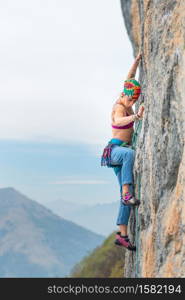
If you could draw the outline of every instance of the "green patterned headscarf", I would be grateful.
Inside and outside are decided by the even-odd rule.
[[[124,89],[123,91],[124,95],[131,96],[132,96],[133,99],[137,100],[139,97],[141,92],[141,88],[140,84],[137,80],[133,79],[127,79],[129,80],[125,80],[124,85]]]

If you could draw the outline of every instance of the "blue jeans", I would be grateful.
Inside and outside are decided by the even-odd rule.
[[[135,156],[135,151],[132,149],[125,147],[117,146],[117,145],[112,149],[111,158],[111,164],[114,165],[119,165],[117,176],[120,187],[120,193],[122,197],[122,188],[123,184],[129,184],[129,190],[132,195],[133,193],[133,168]],[[130,206],[127,206],[123,204],[121,200],[120,201],[120,206],[117,220],[116,224],[119,225],[128,225],[128,223],[130,215],[130,210],[131,210]]]

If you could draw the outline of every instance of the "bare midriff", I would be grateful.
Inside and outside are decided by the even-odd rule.
[[[134,131],[133,127],[125,129],[116,129],[112,128],[112,138],[120,139],[121,140],[127,142],[131,142],[132,136],[132,135]],[[112,125],[117,125],[114,122],[114,115],[116,107],[116,105],[114,105],[112,113]],[[127,113],[130,115],[134,114],[133,110],[129,109],[130,110],[127,110]],[[123,112],[123,117],[126,116],[126,111],[126,110],[124,111]]]
[[[127,142],[131,142],[133,132],[134,132],[133,128],[128,128],[130,129],[112,129],[112,138],[120,139],[121,140]]]

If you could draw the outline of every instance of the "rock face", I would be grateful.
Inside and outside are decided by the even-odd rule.
[[[144,96],[145,110],[141,131],[138,139],[134,172],[136,180],[141,179],[140,193],[141,197],[141,204],[138,211],[133,211],[130,222],[130,230],[138,246],[138,251],[134,254],[127,253],[125,277],[185,277],[185,151],[184,147],[185,135],[185,0],[122,0],[121,5],[126,27],[136,55],[140,47],[143,54],[140,70],[140,79]],[[136,192],[139,188],[137,183]]]

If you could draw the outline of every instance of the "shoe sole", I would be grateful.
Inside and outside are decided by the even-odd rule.
[[[114,241],[115,245],[116,245],[124,247],[124,248],[129,250],[132,251],[136,251],[136,248],[133,249],[129,247],[126,247],[123,245],[117,240]]]
[[[115,240],[114,243],[119,246],[124,246],[117,240]]]
[[[140,201],[138,200],[137,199],[135,203],[125,203],[122,199],[122,203],[127,206],[139,206],[140,205]]]

